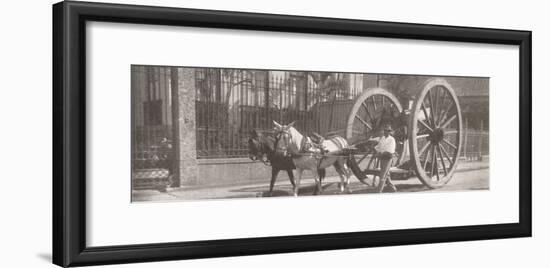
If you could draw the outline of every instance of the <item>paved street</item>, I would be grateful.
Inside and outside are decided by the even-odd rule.
[[[133,191],[133,202],[146,201],[183,200],[208,199],[235,198],[247,198],[268,196],[269,182],[267,177],[265,182],[249,183],[242,183],[237,185],[225,186],[201,186],[177,188],[172,188],[163,193],[155,190],[147,190]],[[426,187],[415,176],[406,180],[399,180],[393,181],[399,192],[442,191],[484,190],[489,188],[489,170],[487,165],[478,164],[468,168],[463,168],[457,171],[449,183],[441,188],[433,190]],[[289,181],[282,178],[276,182],[272,196],[292,196],[292,187]],[[327,177],[323,182],[323,195],[328,195],[339,194],[338,182],[340,181],[339,177]],[[375,193],[374,190],[361,183],[352,175],[350,187],[355,194]],[[314,190],[314,181],[311,179],[301,181],[300,195],[312,195]]]

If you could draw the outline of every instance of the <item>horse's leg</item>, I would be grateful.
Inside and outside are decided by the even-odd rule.
[[[333,164],[341,180],[340,185],[340,192],[343,193],[347,187],[346,183],[346,179],[345,172],[341,163],[337,161]]]
[[[272,168],[272,175],[270,183],[269,192],[269,196],[272,196],[272,193],[275,182],[278,174],[280,170],[280,169],[273,167]]]
[[[348,193],[352,193],[352,191],[350,187],[349,186],[351,174],[351,172],[347,165],[345,161],[341,163],[341,164],[343,168],[344,174],[346,178],[345,185],[347,192]]]
[[[338,162],[337,161],[333,163],[333,166],[336,171],[338,174],[341,180],[341,182],[339,184],[340,191],[343,192],[344,190],[344,179],[342,175],[342,170]]]
[[[303,169],[299,168],[296,168],[297,172],[297,177],[295,181],[294,190],[294,196],[297,197],[298,197],[300,182],[302,177]]]
[[[292,170],[292,168],[291,170],[290,168],[286,170],[290,181],[293,187],[295,186],[295,182],[294,177]]]
[[[322,189],[322,182],[323,180],[326,176],[326,169],[318,169],[317,172],[319,176],[319,181],[321,185],[321,191]]]
[[[316,195],[320,194],[322,190],[321,188],[321,184],[320,180],[319,175],[316,168],[312,168],[311,170],[315,183],[315,189],[313,193],[315,195]]]
[[[317,172],[319,176],[319,179],[322,183],[322,181],[326,176],[326,170],[324,169],[318,169]]]

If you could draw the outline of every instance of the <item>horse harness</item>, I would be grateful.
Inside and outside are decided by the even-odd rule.
[[[306,155],[310,155],[318,159],[317,166],[318,170],[320,167],[323,159],[326,159],[327,155],[326,154],[330,152],[324,147],[323,143],[325,140],[325,138],[317,133],[313,133],[311,137],[303,137],[301,144],[301,149],[298,153],[293,155],[293,157],[297,157]],[[328,139],[335,144],[335,145],[341,149],[344,149],[345,146],[335,137],[332,137]],[[333,157],[349,157],[347,156],[342,156],[334,155]],[[311,150],[318,150],[318,152]]]
[[[293,158],[304,156],[311,156],[318,159],[317,167],[320,167],[323,159],[326,159],[328,151],[323,145],[325,138],[320,135],[316,133],[312,133],[312,137],[304,136],[301,142],[300,147],[300,151],[296,153],[292,153],[291,156]],[[328,139],[338,147],[345,150],[345,147],[336,137],[332,137]],[[350,155],[332,155],[329,157],[342,157],[346,158]],[[288,134],[290,133],[281,130],[281,134]]]

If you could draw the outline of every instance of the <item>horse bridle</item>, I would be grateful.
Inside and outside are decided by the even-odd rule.
[[[257,160],[263,163],[263,164],[267,166],[271,166],[271,165],[269,160],[265,161],[264,162],[263,157],[266,153],[263,153],[262,149],[263,150],[265,149],[263,144],[260,142],[252,138],[249,139],[254,143],[255,148],[256,147],[258,147],[261,149],[257,150],[263,154],[261,154],[262,156],[257,158],[258,154],[253,155],[258,159],[252,159],[252,157],[250,154],[249,157],[252,161],[256,161]],[[267,160],[267,157],[266,158]]]
[[[283,136],[291,136],[291,134],[289,130],[282,129],[278,131],[275,137],[275,142],[274,147],[276,152],[278,148],[278,144],[280,140]],[[288,141],[285,142],[287,143],[286,146],[285,145],[284,150],[285,154],[288,154]]]

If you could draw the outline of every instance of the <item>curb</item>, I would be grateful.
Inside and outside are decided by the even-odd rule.
[[[236,181],[230,184],[226,183],[227,184],[216,185],[212,184],[196,185],[182,186],[184,187],[168,188],[174,191],[180,191],[197,190],[209,188],[219,188],[236,187],[246,185],[252,185],[259,184],[257,185],[269,184],[269,178],[266,178],[266,180],[239,181]],[[464,168],[458,169],[454,172],[461,173],[465,172],[478,170],[489,169],[489,165],[485,165],[487,166],[483,166]],[[301,181],[307,180],[306,178]],[[289,183],[287,179],[286,183]],[[279,182],[279,180],[276,181]]]

